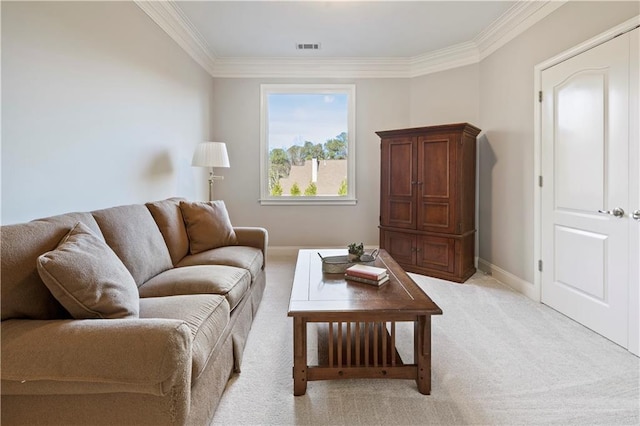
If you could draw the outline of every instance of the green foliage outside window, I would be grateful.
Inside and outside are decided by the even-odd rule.
[[[274,196],[281,196],[283,192],[283,189],[279,181],[277,181],[271,188],[271,195]]]
[[[338,191],[338,195],[341,196],[346,196],[348,188],[347,187],[347,180],[345,179],[343,179],[340,184]]]
[[[325,142],[324,147],[325,158],[330,159],[347,159],[347,132],[343,132],[339,135]]]
[[[311,160],[312,158],[321,159],[325,159],[325,153],[323,145],[319,143],[314,145],[313,142],[305,141],[304,145],[302,148],[301,153],[302,157],[306,160]]]
[[[293,196],[299,196],[302,194],[301,190],[298,185],[295,181],[290,190],[290,194]]]
[[[292,165],[296,166],[300,166],[304,165],[305,161],[302,153],[303,147],[299,145],[294,145],[290,147],[286,150],[288,158]]]
[[[317,187],[315,183],[311,182],[310,183],[305,190],[304,193],[305,196],[315,196],[317,193]]]
[[[285,150],[280,148],[277,148],[270,151],[269,156],[270,169],[269,170],[270,187],[272,187],[282,178],[288,177],[291,169],[291,163]]]

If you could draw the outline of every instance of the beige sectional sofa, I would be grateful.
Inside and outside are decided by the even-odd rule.
[[[202,207],[216,207],[226,215],[224,204],[191,203],[179,197],[152,203],[122,206],[87,213],[71,213],[1,228],[1,425],[27,424],[86,425],[108,424],[119,425],[209,424],[231,373],[239,370],[246,340],[265,287],[266,230],[258,227],[234,227],[231,232],[207,226],[207,215],[202,221]],[[87,292],[85,284],[93,281],[92,274],[104,275],[104,290]],[[87,262],[93,265],[90,272],[69,274],[69,261],[72,269]],[[224,244],[208,250],[206,242],[212,239]],[[92,256],[94,245],[99,254]]]

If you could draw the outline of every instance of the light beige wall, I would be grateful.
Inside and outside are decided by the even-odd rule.
[[[479,107],[480,123],[483,133],[479,146],[480,175],[479,202],[479,258],[529,283],[534,281],[533,235],[534,159],[534,66],[640,13],[640,2],[608,2],[569,2],[482,61],[480,65],[480,96]]]
[[[75,210],[84,211],[121,204],[146,201],[176,195],[204,197],[205,171],[189,167],[194,145],[209,137],[213,79],[132,2],[2,2],[2,223],[12,223]]]
[[[410,108],[410,121],[411,127],[417,127],[450,123],[467,122],[479,127],[479,111],[478,107],[479,95],[479,63],[452,69],[411,79]]]
[[[218,79],[214,83],[215,104],[213,118],[212,137],[227,143],[232,168],[221,170],[226,179],[215,184],[215,196],[224,199],[230,212],[234,225],[258,225],[266,227],[269,231],[270,244],[274,246],[342,246],[355,241],[371,245],[378,245],[379,202],[380,140],[374,131],[409,127],[409,80],[405,79],[309,80]],[[260,83],[298,83],[356,83],[356,153],[357,165],[356,188],[358,203],[354,206],[261,206],[258,201],[260,196],[259,156],[260,142]]]

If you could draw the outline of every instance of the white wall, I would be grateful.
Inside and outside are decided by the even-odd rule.
[[[215,183],[214,196],[224,199],[230,213],[234,225],[258,225],[266,227],[269,232],[270,244],[276,246],[346,246],[349,242],[361,241],[368,245],[378,245],[380,165],[380,140],[374,131],[409,127],[409,79],[305,80],[249,79],[218,79],[214,82],[214,96],[217,101],[214,106],[212,136],[216,139],[227,143],[231,165],[230,169],[219,169],[226,179]],[[259,204],[260,192],[259,159],[260,137],[260,84],[265,83],[356,83],[356,154],[357,164],[356,189],[358,201],[356,206],[263,206]]]
[[[410,110],[410,119],[411,127],[416,127],[452,123],[467,122],[479,127],[479,63],[452,69],[411,79]]]
[[[213,79],[198,65],[132,2],[2,2],[2,223],[13,223],[70,211],[86,211],[121,204],[147,201],[177,195],[192,197],[206,195],[204,170],[189,167],[195,144],[209,137]]]
[[[535,65],[640,13],[640,2],[569,2],[482,61],[480,65],[480,75],[479,126],[483,131],[479,146],[479,252],[480,262],[491,267],[495,266],[507,272],[513,279],[533,283],[534,279],[533,228],[533,198],[535,181],[533,176],[534,140],[534,98],[533,71]]]

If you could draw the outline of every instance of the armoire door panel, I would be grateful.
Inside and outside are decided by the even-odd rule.
[[[455,268],[455,240],[451,238],[428,236],[420,236],[418,239],[418,265],[424,267],[450,273],[453,273]]]
[[[413,139],[404,139],[399,141],[390,141],[388,149],[388,154],[389,170],[393,171],[388,177],[389,196],[400,196],[409,197],[413,196],[414,188],[415,171],[413,165]]]
[[[389,200],[387,203],[388,208],[387,219],[387,225],[390,226],[404,228],[414,228],[414,203],[409,200]]]
[[[455,202],[456,161],[457,155],[456,151],[458,138],[457,134],[440,133],[418,137],[418,158],[422,160],[418,165],[419,186],[418,191],[418,229],[426,231],[452,233],[456,232],[455,206],[451,204]]]
[[[445,203],[423,202],[422,209],[421,208],[422,215],[420,219],[421,228],[433,227],[436,228],[449,228],[450,224],[450,214],[449,203]]]
[[[396,232],[383,231],[383,241],[385,250],[399,263],[410,264],[408,265],[416,264],[416,257],[415,242],[416,238],[415,235]]]
[[[381,147],[381,225],[411,229],[416,229],[416,187],[415,182],[416,176],[415,137],[400,137],[383,140]]]
[[[450,182],[451,178],[450,173],[450,140],[447,138],[430,139],[424,137],[419,139],[419,150],[421,151],[419,155],[421,167],[419,165],[419,183],[422,189],[421,193],[422,197],[439,198],[449,199],[450,195]]]

